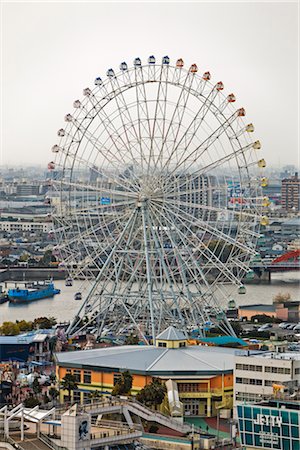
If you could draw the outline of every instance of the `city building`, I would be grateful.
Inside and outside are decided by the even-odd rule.
[[[286,401],[276,399],[253,404],[242,404],[237,407],[238,422],[240,437],[242,448],[246,450],[263,449],[292,450],[300,450],[300,405],[299,401]]]
[[[29,232],[31,233],[36,232],[49,233],[53,228],[53,224],[50,222],[18,221],[2,220],[4,221],[0,221],[0,231],[3,231],[11,233],[14,232]]]
[[[10,361],[13,360],[27,362],[34,361],[41,362],[50,360],[50,350],[49,343],[51,335],[40,331],[38,332],[30,332],[14,336],[0,336],[0,362]]]
[[[299,237],[300,233],[300,217],[296,217],[282,223],[281,230],[281,234],[284,236],[290,236],[294,235],[297,237]]]
[[[300,180],[296,171],[295,175],[288,178],[284,178],[282,181],[281,192],[281,196],[282,206],[285,210],[299,212],[300,208]]]
[[[235,355],[235,377],[234,398],[235,406],[245,401],[250,402],[256,402],[261,400],[268,399],[274,395],[274,385],[283,386],[292,390],[300,384],[300,354],[296,352],[278,353],[280,352],[258,352],[247,355]]]
[[[179,399],[183,406],[184,416],[216,416],[219,408],[232,410],[233,382],[233,373],[235,349],[203,346],[188,346],[185,335],[172,327],[170,327],[157,336],[156,346],[140,346],[140,345],[112,347],[89,350],[59,353],[55,354],[57,369],[57,378],[61,381],[67,373],[75,374],[78,385],[78,389],[74,391],[72,401],[77,402],[82,402],[89,399],[90,393],[95,390],[105,395],[111,394],[114,386],[119,379],[122,372],[128,369],[133,377],[133,382],[131,394],[135,395],[155,377],[166,383],[171,378],[173,389],[178,391]],[[67,401],[68,393],[61,390],[61,401]]]

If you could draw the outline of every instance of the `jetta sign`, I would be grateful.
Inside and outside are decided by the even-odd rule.
[[[281,427],[282,423],[282,417],[278,416],[267,415],[261,414],[257,414],[256,419],[254,419],[254,424],[257,425],[263,425],[275,427]]]

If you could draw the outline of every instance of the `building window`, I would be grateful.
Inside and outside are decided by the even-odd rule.
[[[165,347],[168,345],[164,342],[158,342],[158,347]]]
[[[178,391],[181,392],[197,392],[201,391],[201,384],[197,383],[178,383]],[[205,389],[205,393],[207,390],[208,389]]]
[[[199,400],[195,399],[183,399],[184,411],[184,415],[187,416],[198,416],[199,414]]]
[[[81,370],[75,369],[73,371],[74,378],[77,383],[80,383],[81,381]]]
[[[290,368],[282,367],[278,367],[266,366],[265,368],[265,372],[271,373],[284,374],[290,374]]]
[[[77,403],[80,403],[81,401],[81,392],[78,391],[74,391],[73,394],[73,401]]]
[[[89,403],[91,401],[90,394],[89,392],[84,392],[83,395],[83,403]]]
[[[91,371],[84,370],[84,378],[83,382],[86,384],[90,384],[91,382]]]
[[[251,371],[262,372],[262,366],[246,364],[238,364],[240,363],[236,364],[236,369],[239,370],[244,370]]]
[[[236,377],[236,383],[239,384],[243,384],[258,385],[262,385],[262,380],[257,379],[247,378]]]

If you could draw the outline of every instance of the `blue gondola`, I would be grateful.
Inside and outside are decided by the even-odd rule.
[[[170,61],[170,58],[168,56],[164,56],[162,59],[162,64],[165,65],[169,65]]]
[[[74,299],[77,300],[81,300],[82,299],[82,295],[81,292],[77,292],[76,294],[75,292]]]

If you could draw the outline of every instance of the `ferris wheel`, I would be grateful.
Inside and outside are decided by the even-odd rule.
[[[223,82],[211,82],[210,72],[201,73],[195,63],[186,69],[181,58],[173,66],[166,55],[159,64],[153,55],[144,65],[138,57],[130,68],[124,61],[118,71],[108,70],[105,79],[95,78],[94,89],[84,88],[82,100],[74,100],[74,113],[65,115],[65,126],[58,131],[60,142],[52,148],[56,159],[48,164],[53,188],[51,199],[57,243],[56,254],[69,272],[69,277],[82,280],[82,302],[76,316],[71,322],[68,332],[71,336],[92,326],[99,337],[105,329],[116,334],[129,330],[137,332],[147,343],[168,325],[176,325],[187,332],[197,328],[202,335],[209,326],[218,326],[225,334],[234,334],[223,309],[224,285],[240,287],[242,278],[249,272],[249,262],[254,253],[260,224],[267,225],[264,209],[270,204],[261,191],[268,181],[261,173],[266,164],[260,153],[261,143],[253,138],[254,126],[244,121],[245,108],[235,108],[235,94],[224,94]]]

